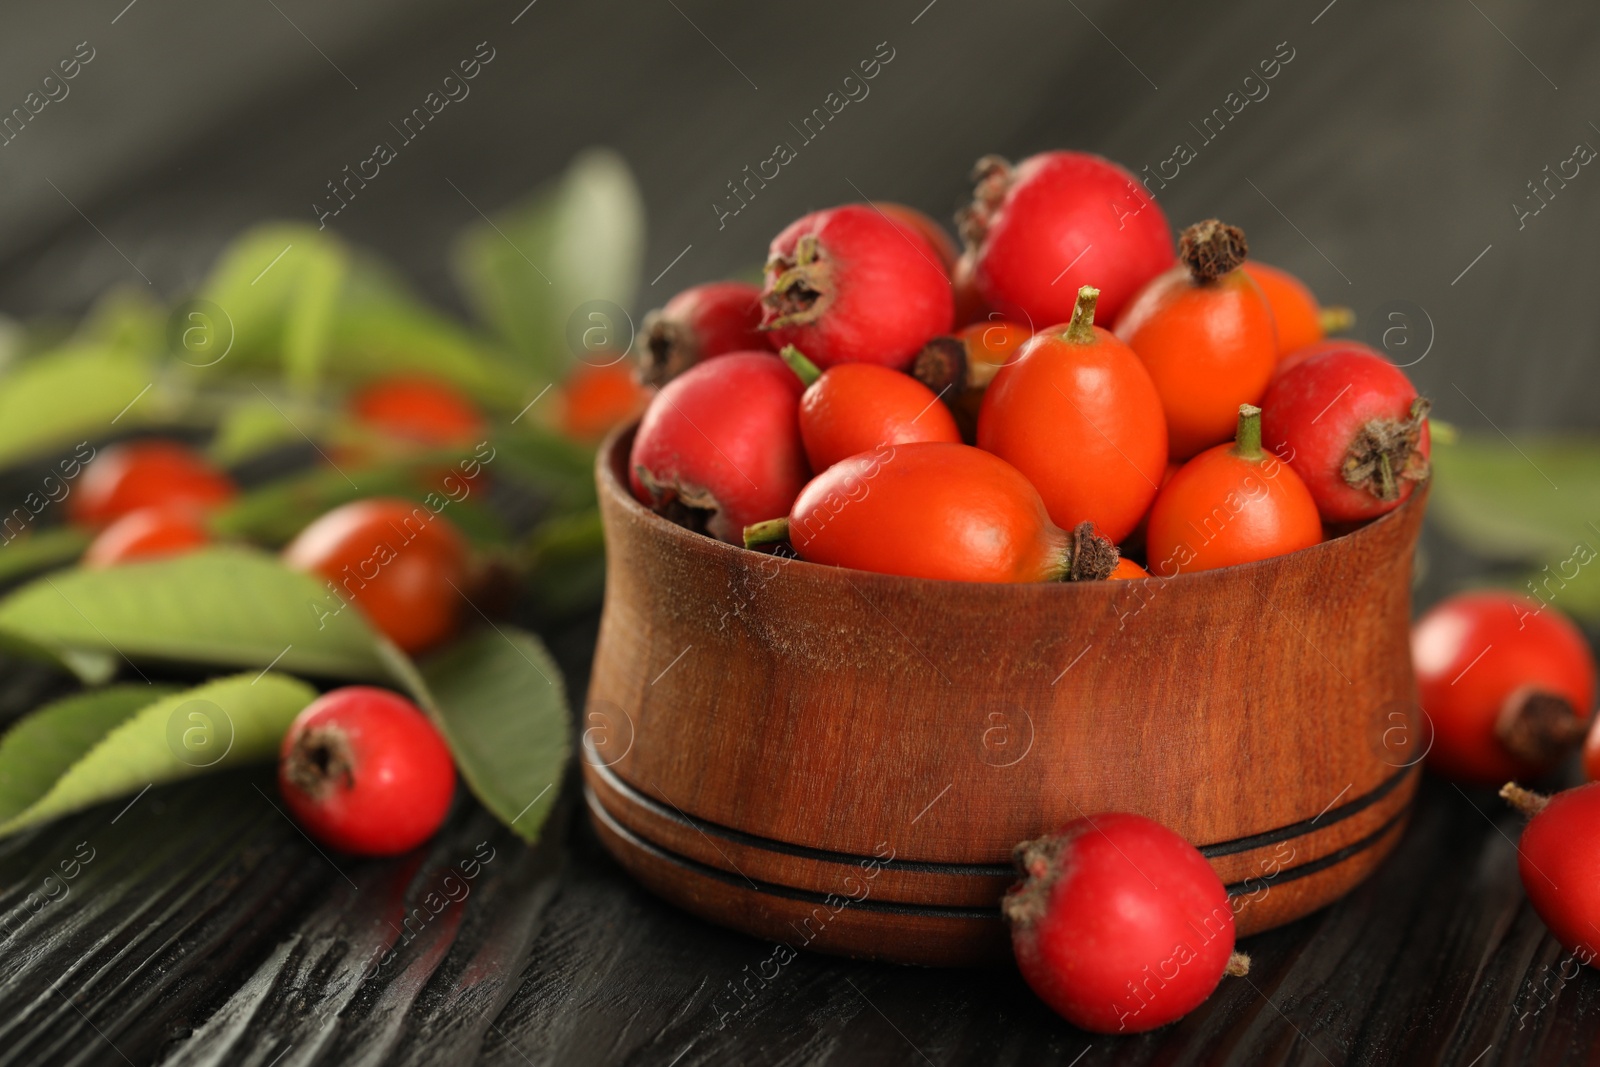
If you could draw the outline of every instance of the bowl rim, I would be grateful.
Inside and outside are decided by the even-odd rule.
[[[900,588],[910,592],[922,588],[966,588],[970,590],[1053,590],[1041,595],[1074,596],[1104,595],[1105,590],[1145,588],[1151,583],[1185,582],[1193,588],[1205,582],[1229,582],[1235,577],[1266,576],[1291,560],[1310,560],[1314,554],[1344,551],[1353,544],[1375,538],[1381,530],[1407,520],[1413,510],[1424,507],[1431,487],[1431,472],[1398,507],[1317,544],[1285,554],[1229,566],[1168,576],[1153,575],[1116,581],[999,583],[962,581],[889,574],[811,562],[795,557],[776,557],[690,530],[666,519],[637,500],[618,471],[626,469],[625,445],[628,449],[642,420],[636,419],[610,430],[596,451],[595,472],[598,492],[620,502],[636,521],[641,521],[684,551],[722,553],[728,562],[742,565],[753,558],[785,560],[784,567],[799,567],[801,572],[822,581],[826,575],[844,575],[851,581],[864,581],[880,588]]]

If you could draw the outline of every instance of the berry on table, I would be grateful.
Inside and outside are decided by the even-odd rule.
[[[85,567],[106,567],[136,560],[145,560],[181,554],[205,546],[211,539],[203,515],[190,507],[181,504],[143,508],[127,513],[99,532],[85,551],[82,562]]]
[[[283,559],[292,568],[318,575],[334,586],[340,600],[352,601],[373,626],[411,655],[436,646],[457,630],[462,613],[467,554],[465,541],[449,520],[422,505],[399,499],[373,498],[338,506],[312,522],[283,550]]]
[[[1583,963],[1594,967],[1600,951],[1600,784],[1592,783],[1546,797],[1509,782],[1501,790],[1501,796],[1529,818],[1517,847],[1520,877],[1531,904],[1557,941]]]
[[[431,837],[447,815],[455,788],[455,770],[448,747],[424,712],[398,694],[377,687],[349,686],[325,693],[299,713],[282,741],[278,774],[280,791],[294,818],[317,842],[350,854],[384,856],[406,852]]]
[[[182,505],[208,511],[230,502],[238,493],[231,479],[192,448],[174,440],[148,439],[116,444],[105,449],[86,466],[74,493],[68,499],[68,516],[80,525],[103,526],[139,508],[162,505]]]
[[[1426,764],[1437,773],[1457,781],[1486,785],[1549,771],[1582,740],[1593,709],[1596,692],[1596,665],[1583,634],[1556,609],[1510,592],[1485,590],[1451,596],[1427,612],[1412,628],[1411,647],[1421,706],[1431,723],[1433,738]]]
[[[1097,1033],[1131,1033],[1153,1029],[1182,1017],[1210,996],[1224,974],[1247,974],[1248,959],[1234,952],[1235,916],[1225,887],[1204,857],[1187,841],[1154,821],[1134,814],[1108,813],[1076,820],[1053,835],[1018,845],[1013,856],[1023,879],[1008,891],[1002,903],[1019,969],[1030,986],[1045,1003],[1075,1025]]]

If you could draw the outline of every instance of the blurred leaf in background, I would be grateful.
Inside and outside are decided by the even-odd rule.
[[[1514,444],[1499,438],[1463,436],[1458,442],[1433,449],[1434,481],[1429,513],[1456,541],[1487,560],[1520,566],[1512,587],[1592,623],[1600,622],[1600,440],[1584,437],[1526,438]]]
[[[561,382],[577,355],[567,337],[574,316],[585,304],[605,302],[628,314],[637,290],[645,239],[643,202],[634,178],[622,158],[609,150],[593,149],[578,156],[557,184],[467,230],[459,241],[453,258],[459,285],[477,315],[513,349],[533,379]],[[631,341],[631,318],[623,323],[605,323],[619,351]]]

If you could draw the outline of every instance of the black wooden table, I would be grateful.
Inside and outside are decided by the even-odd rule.
[[[1166,178],[1157,193],[1175,225],[1215,213],[1248,229],[1254,250],[1360,314],[1363,335],[1402,357],[1443,418],[1485,434],[1595,427],[1600,176],[1539,185],[1582,142],[1600,146],[1600,12],[1590,6],[1498,0],[1260,0],[1232,5],[894,0],[878,4],[745,5],[726,0],[355,0],[324,6],[301,0],[67,0],[0,11],[0,108],[10,109],[82,41],[95,52],[71,88],[0,150],[0,309],[15,315],[77,315],[103,289],[126,284],[172,298],[193,288],[226,238],[265,216],[308,220],[327,180],[369,152],[374,136],[483,41],[497,55],[472,90],[329,226],[393,259],[438,301],[453,303],[445,256],[456,229],[546,179],[589,143],[616,146],[639,172],[652,224],[642,303],[760,261],[768,237],[802,210],[863,196],[899,199],[943,216],[960,203],[972,159],[1060,146],[1086,147]],[[1372,879],[1335,907],[1246,943],[1256,965],[1183,1022],[1139,1039],[1089,1038],[1049,1015],[1013,974],[909,970],[802,954],[729,1018],[725,990],[756,969],[772,947],[683,916],[637,888],[597,846],[570,788],[541,845],[524,849],[467,800],[427,849],[392,862],[329,862],[274,807],[265,770],[160,788],[0,842],[0,1063],[456,1063],[527,1064],[898,1063],[1574,1064],[1594,1061],[1600,974],[1572,972],[1523,899],[1513,860],[1517,821],[1492,797],[1427,780],[1405,842]],[[894,53],[865,98],[850,104],[735,216],[727,192],[880,45]],[[369,974],[382,931],[472,855],[488,856],[465,899],[414,930],[390,966]],[[27,664],[0,662],[0,714],[13,715],[61,689],[61,681]],[[595,624],[588,617],[545,630],[580,693]],[[1430,535],[1424,602],[1469,577],[1475,565]],[[61,893],[42,879],[81,847],[92,858]],[[1265,92],[1246,75],[1287,54]]]

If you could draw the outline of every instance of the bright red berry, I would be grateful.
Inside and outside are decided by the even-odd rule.
[[[783,230],[770,245],[763,299],[766,308],[763,324],[776,348],[793,344],[823,369],[843,362],[868,362],[904,369],[930,338],[950,332],[953,319],[953,300],[950,281],[936,249],[912,226],[892,219],[870,205],[851,204],[806,215]]]
[[[109,446],[88,464],[67,504],[70,518],[81,525],[102,526],[140,508],[161,505],[184,505],[205,511],[226,504],[238,494],[232,480],[199,453],[178,441],[148,439]]]
[[[454,793],[455,769],[447,746],[425,713],[400,695],[376,687],[354,686],[329,691],[302,710],[291,725],[280,748],[279,783],[281,794],[294,817],[317,842],[356,855],[383,856],[405,852],[431,837],[445,819]]]
[[[740,543],[743,526],[786,512],[809,476],[799,425],[798,403],[802,388],[799,378],[773,353],[745,352],[729,354],[696,366],[664,386],[648,407],[635,437],[629,459],[630,487],[639,502],[731,543]]]
[[[422,376],[395,376],[371,382],[353,394],[348,403],[349,410],[356,419],[391,436],[429,446],[450,447],[470,444],[480,439],[484,426],[484,418],[472,401],[446,383]]]
[[[85,551],[82,562],[86,567],[104,567],[140,559],[150,559],[180,554],[206,545],[211,539],[203,516],[190,507],[169,505],[139,509],[122,516],[100,532]]]
[[[1317,354],[1295,363],[1274,378],[1263,399],[1262,444],[1293,467],[1308,487],[1325,521],[1345,522],[1369,519],[1398,507],[1429,474],[1430,437],[1427,422],[1429,402],[1420,396],[1402,371],[1373,351],[1353,341],[1319,348]]]
[[[810,467],[821,472],[842,459],[883,446],[930,441],[960,443],[961,437],[954,417],[933,391],[907,374],[874,364],[856,363],[840,364],[822,372],[791,345],[780,354],[806,386],[800,402],[800,429]]]
[[[1076,820],[1054,835],[1019,845],[1014,854],[1023,879],[1006,894],[1001,907],[1010,924],[1015,955],[1023,977],[1044,1002],[1075,1025],[1098,1033],[1129,1033],[1154,1029],[1186,1014],[1210,996],[1225,972],[1242,973],[1244,961],[1232,959],[1236,928],[1227,890],[1203,856],[1181,837],[1152,820],[1133,814],[1109,813]]]
[[[647,313],[641,325],[640,380],[647,385],[662,385],[703,360],[737,351],[762,350],[768,347],[766,337],[759,329],[763,313],[760,287],[745,282],[721,281],[694,286],[675,295],[661,308]]]
[[[1055,524],[1069,529],[1088,520],[1113,542],[1126,538],[1150,507],[1167,461],[1166,425],[1161,400],[1148,372],[1134,352],[1105,329],[1094,326],[1098,292],[1087,285],[1080,292],[1071,323],[1036,333],[996,374],[985,392],[978,419],[977,444],[1017,467],[1038,489]]]
[[[1581,740],[1595,702],[1596,665],[1583,634],[1555,608],[1508,592],[1485,590],[1452,596],[1434,607],[1415,624],[1412,633],[1412,652],[1421,705],[1431,724],[1433,738],[1426,763],[1440,775],[1464,782],[1489,785],[1548,771]]]
[[[961,251],[946,229],[931,217],[917,209],[894,202],[874,201],[871,205],[892,219],[910,227],[923,237],[938,255],[938,259],[947,273],[953,270]]]
[[[1038,493],[1022,474],[999,457],[964,444],[916,443],[882,448],[839,461],[812,480],[796,500],[788,518],[754,524],[744,531],[747,547],[788,539],[802,560],[881,573],[955,581],[1009,583],[1104,579],[1119,558],[1115,547],[1085,522],[1070,532],[1053,525]]]
[[[1557,941],[1583,963],[1594,966],[1600,951],[1600,784],[1590,784],[1563,791],[1547,798],[1508,783],[1501,792],[1513,805],[1531,817],[1518,842],[1519,872],[1528,899]]]
[[[1104,322],[1114,322],[1124,306],[1144,284],[1174,263],[1174,249],[1167,219],[1147,190],[1128,172],[1101,157],[1078,152],[1054,151],[1032,156],[1014,167],[996,155],[979,159],[974,171],[974,200],[961,216],[961,232],[973,254],[973,281],[985,304],[1038,331],[1069,320],[1079,288],[1090,284],[1100,289],[1100,315]]]
[[[574,367],[560,389],[559,424],[562,433],[576,440],[588,442],[597,441],[616,426],[631,420],[642,412],[649,400],[649,391],[639,384],[631,370],[619,364],[601,366],[581,363]]]
[[[1174,459],[1186,459],[1229,438],[1240,404],[1259,404],[1277,362],[1277,344],[1271,308],[1257,286],[1240,267],[1248,250],[1241,230],[1211,218],[1186,229],[1181,238],[1180,265],[1156,277],[1140,291],[1115,323],[1115,334],[1136,352],[1151,374],[1166,412],[1170,451]]]
[[[290,567],[319,575],[333,586],[340,601],[352,601],[374,626],[411,655],[432,648],[454,633],[462,617],[467,551],[465,541],[449,520],[425,506],[404,500],[374,498],[340,505],[312,522],[283,550],[283,558]]]

